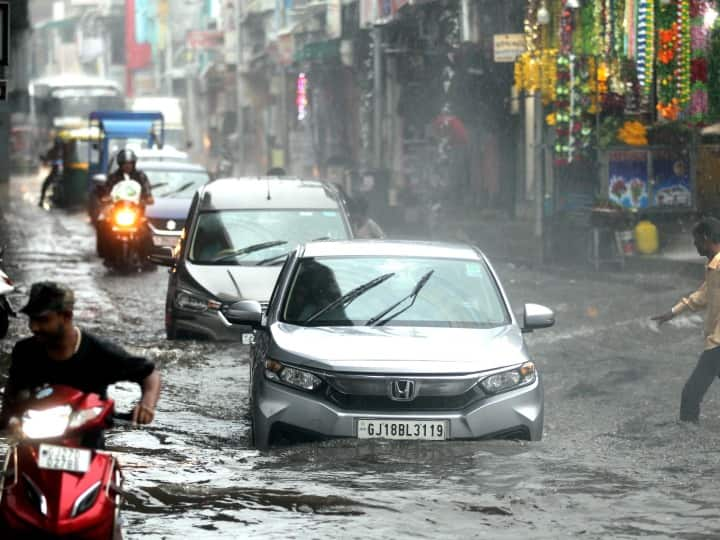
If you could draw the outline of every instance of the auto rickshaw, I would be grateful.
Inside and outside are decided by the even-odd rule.
[[[62,155],[63,167],[59,182],[54,183],[51,198],[54,206],[64,208],[76,208],[83,207],[87,201],[88,167],[88,159],[90,155],[90,147],[99,143],[102,138],[101,132],[96,128],[83,127],[63,130],[57,133],[63,144]]]

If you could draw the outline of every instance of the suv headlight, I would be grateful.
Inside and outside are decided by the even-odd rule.
[[[272,381],[286,384],[292,387],[308,391],[313,391],[318,389],[322,384],[323,380],[311,373],[297,368],[286,366],[277,361],[268,359],[266,362],[265,377]]]
[[[178,308],[190,311],[201,312],[207,311],[209,309],[218,309],[221,307],[221,303],[216,301],[207,299],[186,291],[178,291],[175,296],[174,305]]]
[[[485,378],[480,381],[480,385],[485,392],[491,394],[496,394],[500,393],[533,383],[537,378],[537,374],[534,363],[527,362],[518,368],[494,374]]]

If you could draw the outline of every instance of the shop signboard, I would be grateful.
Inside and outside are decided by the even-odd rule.
[[[614,150],[608,152],[608,198],[612,202],[629,209],[657,208],[662,209],[686,209],[692,207],[692,193],[688,159],[674,149],[657,147],[632,150]]]
[[[635,209],[648,207],[648,165],[647,152],[643,150],[613,151],[608,154],[609,186],[609,200],[623,207]]]
[[[494,54],[494,61],[497,63],[508,63],[515,62],[518,56],[524,53],[526,49],[526,40],[524,34],[519,33],[517,34],[496,34],[493,36]]]

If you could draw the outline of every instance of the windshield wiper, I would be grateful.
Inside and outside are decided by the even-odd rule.
[[[418,295],[435,271],[431,270],[422,276],[410,293],[394,304],[377,315],[371,318],[366,322],[366,326],[383,325],[406,311],[413,306]],[[412,299],[409,305],[393,314],[386,316],[408,299]]]
[[[291,252],[286,252],[281,254],[261,260],[255,263],[258,266],[268,265],[269,264],[276,261],[279,261],[286,258]]]
[[[311,322],[327,312],[340,306],[346,307],[348,305],[357,298],[366,292],[382,283],[395,275],[395,273],[391,272],[379,276],[353,289],[344,295],[340,297],[309,317],[303,322]]]
[[[255,244],[238,249],[212,260],[213,263],[219,262],[240,256],[267,249],[277,246],[287,244],[287,241],[281,240]]]
[[[194,185],[195,183],[193,180],[182,185],[181,187],[166,193],[163,194],[159,197],[166,197],[177,194],[182,192],[188,188]]]

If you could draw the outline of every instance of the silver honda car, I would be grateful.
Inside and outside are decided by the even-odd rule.
[[[522,333],[555,324],[552,310],[532,303],[525,306],[522,325],[516,320],[497,277],[486,257],[473,246],[420,242],[359,241],[313,242],[299,247],[284,263],[266,313],[257,302],[242,301],[231,306],[233,318],[257,326],[256,339],[252,352],[250,404],[254,444],[262,449],[279,440],[346,437],[365,439],[432,440],[490,438],[541,439],[543,430],[543,390],[538,369],[529,356]]]

